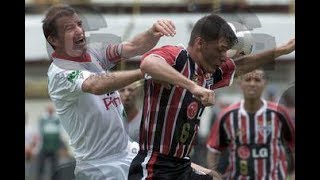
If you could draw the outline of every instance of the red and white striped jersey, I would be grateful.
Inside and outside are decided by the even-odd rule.
[[[243,100],[240,102],[230,106],[221,112],[218,118],[213,125],[207,143],[207,148],[211,151],[216,151],[229,150],[229,164],[226,171],[228,179],[281,179],[285,179],[287,175],[287,165],[285,147],[285,143],[294,152],[295,132],[295,128],[286,109],[282,106],[272,102],[268,102],[263,99],[263,106],[255,113],[250,113],[246,112],[243,106],[244,102]]]
[[[140,137],[139,142],[140,146],[140,150],[145,151],[143,150],[155,152],[173,157],[182,158],[188,156],[200,124],[200,120],[204,107],[199,101],[195,99],[189,91],[180,87],[171,85],[171,89],[167,89],[163,86],[155,82],[151,79],[147,79],[145,82],[144,93],[145,91],[144,102],[144,106],[140,129]],[[178,46],[165,46],[153,50],[145,54],[142,58],[142,60],[148,55],[153,54],[163,59],[175,69],[186,77],[192,80],[201,86],[210,89],[215,89],[230,85],[232,81],[235,69],[235,63],[230,59],[223,63],[219,69],[218,68],[214,74],[205,73],[191,58],[188,54],[187,50]]]

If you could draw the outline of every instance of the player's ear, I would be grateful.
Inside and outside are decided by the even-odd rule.
[[[194,46],[197,48],[195,49],[201,50],[201,49],[203,45],[203,39],[199,36],[200,37],[196,37],[194,41]]]
[[[47,39],[48,41],[51,45],[56,46],[57,42],[56,38],[54,38],[51,34],[50,37],[49,35]]]

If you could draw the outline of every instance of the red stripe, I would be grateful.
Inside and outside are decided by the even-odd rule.
[[[163,153],[165,154],[169,154],[171,144],[171,137],[175,130],[174,128],[173,130],[173,125],[176,124],[177,119],[175,119],[176,115],[180,112],[180,108],[177,107],[179,107],[180,99],[183,93],[184,89],[180,87],[175,87],[172,98],[170,102],[168,102],[169,110],[167,115],[166,124],[163,126],[165,127],[164,132],[165,134],[163,142]],[[187,62],[185,66],[182,74],[186,77],[189,77],[189,63]]]
[[[147,147],[149,151],[151,148],[151,140],[152,136],[154,133],[153,131],[155,119],[158,117],[155,117],[156,113],[160,110],[155,108],[157,108],[158,99],[160,95],[159,93],[160,93],[161,86],[157,84],[154,83],[153,94],[152,92],[151,103],[151,109],[149,122],[148,133]]]
[[[247,117],[241,114],[241,129],[240,129],[242,137],[241,139],[242,139],[243,144],[248,144],[247,137],[247,127],[248,129],[247,125],[246,121],[247,123]]]
[[[111,53],[111,52],[113,45],[110,44],[107,48],[106,53],[107,58],[110,60],[112,56]]]
[[[156,153],[152,153],[152,155],[148,163],[147,168],[148,175],[146,179],[151,180],[154,175],[154,164],[156,163],[158,154]]]
[[[140,133],[140,137],[139,142],[141,150],[145,150],[144,147],[145,143],[144,145],[146,138],[145,140],[146,136],[147,130],[144,125],[145,123],[146,125],[147,117],[147,109],[148,111],[150,104],[149,106],[148,100],[150,97],[150,92],[149,88],[150,86],[151,80],[149,80],[144,83],[146,83],[148,88],[145,93],[147,98],[144,99],[144,105],[143,109],[144,107],[143,113],[144,111],[143,118],[144,122],[142,132]]]

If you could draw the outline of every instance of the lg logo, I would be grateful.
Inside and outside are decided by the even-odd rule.
[[[259,148],[255,149],[252,149],[252,157],[255,158],[267,158],[268,156],[268,149],[266,148],[262,148],[258,149]]]
[[[268,158],[269,156],[269,152],[267,147],[250,147],[246,145],[243,145],[239,147],[237,151],[238,155],[240,158],[245,160],[251,157],[254,159]]]

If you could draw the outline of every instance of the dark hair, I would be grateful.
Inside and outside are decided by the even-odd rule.
[[[231,28],[229,24],[222,18],[219,16],[215,14],[212,14],[205,16],[198,20],[194,26],[192,30],[189,42],[189,45],[193,45],[194,41],[197,37],[201,37],[202,38],[207,42],[215,40],[217,40],[221,37],[227,38],[226,39],[230,47],[231,47],[238,42],[237,38],[234,32]]]
[[[74,14],[76,14],[76,12],[71,6],[64,4],[60,4],[50,7],[46,13],[45,17],[42,21],[43,25],[42,26],[43,32],[46,39],[51,35],[56,37],[57,35],[57,33],[56,20],[62,17],[67,16],[71,16]],[[54,47],[50,44],[53,48],[55,48]]]

